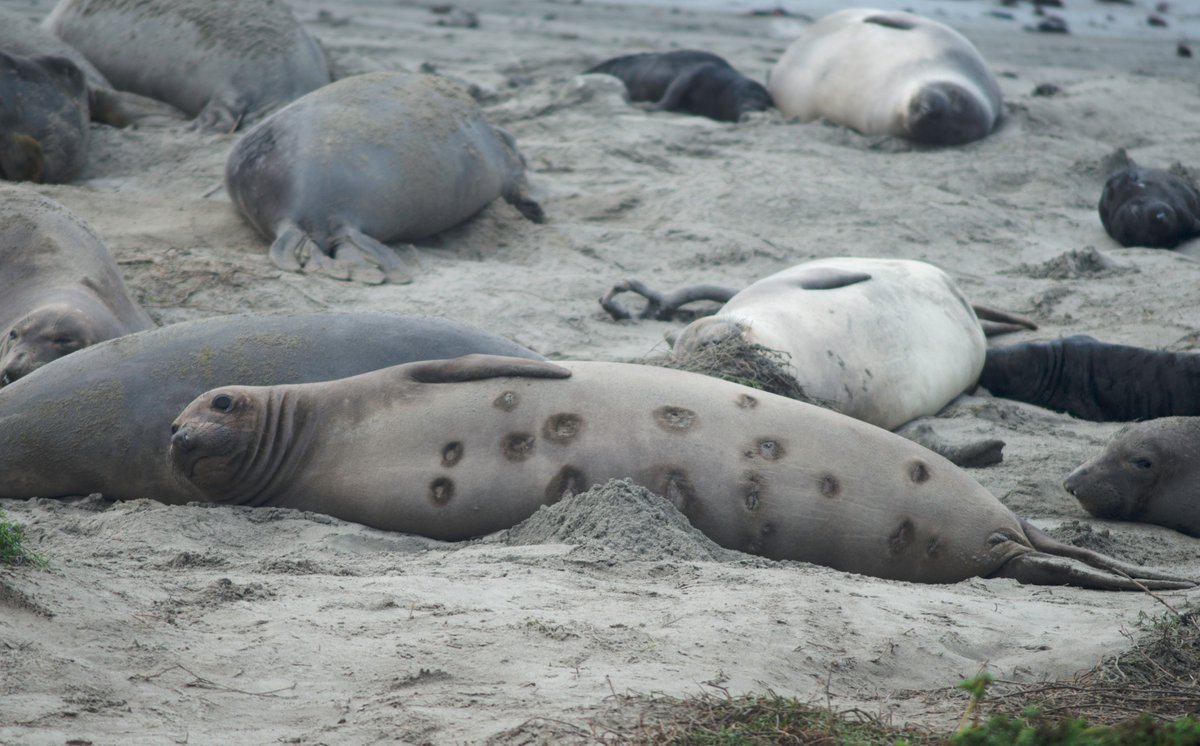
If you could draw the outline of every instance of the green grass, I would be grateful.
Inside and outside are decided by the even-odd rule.
[[[28,548],[23,527],[19,524],[12,522],[5,513],[0,512],[0,567],[26,565],[43,568],[47,565],[46,560]]]

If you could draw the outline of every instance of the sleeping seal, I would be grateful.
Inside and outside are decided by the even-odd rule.
[[[932,145],[955,145],[981,139],[993,130],[1003,109],[1000,87],[976,48],[963,35],[940,23],[911,13],[857,8],[835,12],[810,25],[781,57],[769,77],[768,88],[778,108],[787,116],[807,122],[820,117],[854,129],[865,135],[889,135]]]
[[[1167,417],[1128,425],[1118,432],[1102,452],[1073,471],[1065,480],[1064,486],[1090,514],[1101,518],[1144,522],[1165,526],[1196,537],[1200,536],[1200,417]]]
[[[325,51],[301,26],[286,3],[269,0],[158,0],[154,2],[122,0],[61,0],[44,21],[44,27],[81,51],[118,90],[132,92],[168,103],[194,117],[203,129],[228,132],[237,128],[247,117],[290,101],[331,81],[332,77]]]
[[[772,106],[771,96],[762,85],[745,77],[719,55],[697,50],[678,50],[664,53],[645,53],[622,56],[608,60],[588,70],[584,74],[609,74],[623,81],[632,101],[654,101],[657,109],[695,114],[720,121],[737,122],[744,113],[765,110]]]
[[[826,402],[842,413],[889,430],[922,415],[935,414],[959,394],[974,385],[983,366],[986,349],[985,332],[975,311],[948,275],[932,265],[920,261],[845,257],[808,261],[757,281],[730,298],[717,314],[695,320],[677,336],[673,352],[684,356],[700,347],[732,337],[788,354],[798,382],[810,397]],[[998,331],[1011,331],[1013,326],[1003,324]]]
[[[1174,248],[1182,242],[1200,235],[1200,191],[1190,178],[1166,171],[1141,168],[1129,160],[1127,165],[1113,172],[1106,180],[1098,207],[1102,223],[1107,233],[1124,247]]]
[[[154,327],[154,323],[132,297],[111,254],[90,229],[59,204],[21,187],[0,186],[0,335],[0,386],[5,386],[56,359],[102,341]]]
[[[413,277],[394,250],[380,242],[417,240],[448,229],[472,216],[500,196],[536,223],[545,219],[539,205],[529,197],[522,157],[511,134],[490,125],[472,99],[463,90],[433,75],[381,72],[349,77],[307,95],[269,117],[244,135],[231,152],[226,169],[226,189],[242,213],[259,232],[273,240],[269,255],[278,267],[292,271],[321,271],[337,278],[376,282],[408,282]]]
[[[0,51],[0,178],[10,181],[66,182],[78,175],[86,163],[90,136],[90,115],[88,89],[82,71],[67,58],[48,56],[18,57]]]
[[[112,86],[109,82],[81,52],[16,12],[0,7],[0,51],[16,56],[26,57],[37,56],[52,56],[68,58],[82,71],[89,84],[107,89]]]
[[[117,499],[149,498],[178,505],[198,498],[194,489],[172,477],[168,457],[170,421],[199,393],[232,380],[269,384],[331,380],[405,362],[483,352],[537,358],[535,353],[492,334],[450,321],[385,313],[318,313],[286,316],[232,316],[186,322],[110,340],[57,360],[0,392],[0,498],[57,497],[98,493]]]
[[[266,387],[224,386],[202,394],[177,416],[170,437],[174,470],[209,501],[252,506],[272,505],[315,511],[380,528],[454,541],[514,526],[542,506],[614,478],[627,478],[666,497],[700,530],[722,546],[774,558],[805,561],[877,577],[928,583],[954,582],[978,575],[1011,577],[1026,582],[1073,583],[1099,588],[1136,589],[1109,558],[1055,542],[1021,521],[961,469],[904,438],[825,409],[706,376],[651,366],[590,362],[551,363],[474,354],[454,360],[419,362],[325,383]],[[1154,587],[1191,587],[1195,583],[1122,566]]]
[[[1084,334],[1059,339],[993,347],[988,350],[979,383],[996,396],[1026,402],[1091,421],[1128,421],[1176,416],[1200,416],[1200,353],[1156,350],[1106,343]]]

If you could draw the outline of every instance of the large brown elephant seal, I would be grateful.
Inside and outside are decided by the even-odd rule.
[[[267,387],[223,386],[203,394],[182,411],[172,427],[171,455],[176,471],[212,501],[243,505],[273,505],[322,512],[375,527],[449,540],[472,537],[516,525],[543,505],[615,478],[627,478],[668,498],[696,527],[723,546],[775,558],[806,561],[878,577],[921,582],[952,582],[979,575],[1013,577],[1026,582],[1075,583],[1104,588],[1137,588],[1129,579],[1109,571],[1119,568],[1160,587],[1191,587],[1194,582],[1161,576],[1055,542],[1023,523],[968,475],[941,457],[901,437],[825,409],[701,375],[650,366],[591,362],[552,363],[473,354],[456,360],[420,362],[326,383]],[[1062,558],[1086,558],[1090,565]]]
[[[64,182],[73,179],[86,165],[90,136],[90,114],[88,88],[82,71],[67,58],[48,56],[20,57],[0,51],[0,179],[9,181]]]
[[[767,87],[783,115],[806,121],[823,118],[854,129],[865,135],[889,135],[931,145],[954,145],[981,139],[993,130],[1003,109],[1000,87],[977,49],[962,35],[941,23],[907,12],[852,8],[829,14],[805,29],[773,68]]]
[[[114,258],[91,230],[61,205],[24,188],[7,186],[0,187],[0,335],[0,386],[7,385],[55,359],[108,339],[155,327],[153,321],[137,303],[124,282]]]
[[[845,415],[891,430],[919,416],[934,414],[975,383],[982,369],[987,348],[984,329],[974,309],[948,275],[932,265],[920,261],[841,257],[806,262],[761,279],[731,297],[716,315],[695,320],[676,337],[673,352],[685,356],[700,347],[734,337],[788,354],[798,382],[810,397],[826,402]],[[1000,325],[998,331],[1012,330],[1010,325]]]
[[[324,50],[301,26],[286,3],[269,0],[61,0],[43,22],[46,28],[81,51],[117,89],[164,101],[194,117],[207,130],[233,131],[249,116],[293,100],[331,81],[330,65]]]
[[[1152,523],[1172,528],[1192,536],[1200,537],[1200,417],[1167,417],[1128,425],[1118,432],[1102,452],[1073,471],[1065,480],[1064,486],[1089,513],[1101,518]]]
[[[490,125],[468,94],[437,76],[383,71],[344,79],[307,95],[268,118],[243,136],[228,157],[225,187],[240,210],[263,235],[273,240],[270,257],[281,269],[314,271],[370,282],[411,280],[411,271],[384,242],[417,240],[445,230],[477,213],[500,196],[531,220],[542,222],[542,208],[529,197],[523,159],[511,134]]]
[[[0,391],[0,498],[56,497],[100,493],[111,498],[149,498],[176,504],[198,499],[197,490],[172,476],[168,456],[171,419],[199,393],[232,380],[266,384],[330,380],[414,360],[453,357],[477,351],[534,358],[537,354],[492,334],[446,320],[381,313],[320,313],[285,316],[232,316],[186,322],[110,340],[58,360]]]

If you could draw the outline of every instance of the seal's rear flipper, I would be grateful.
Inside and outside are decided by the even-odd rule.
[[[7,133],[0,133],[0,180],[40,182],[44,171],[44,156],[40,143],[32,137],[23,134]]]
[[[132,93],[94,87],[89,89],[89,102],[90,116],[93,121],[116,127],[126,127],[133,123],[150,120],[181,121],[187,118],[183,113],[166,103]]]
[[[631,291],[644,297],[647,301],[647,305],[638,315],[639,319],[671,320],[682,305],[701,300],[711,300],[722,304],[727,302],[739,291],[735,289],[712,285],[689,286],[667,294],[661,293],[636,280],[629,280],[613,286],[599,301],[602,308],[610,314],[614,320],[625,320],[633,318],[631,312],[621,303],[615,299],[618,294]]]
[[[348,270],[350,279],[371,284],[378,284],[386,281],[397,284],[406,284],[413,281],[418,262],[415,249],[410,246],[406,247],[403,260],[397,251],[356,229],[344,227],[332,240],[334,261]]]
[[[408,378],[421,383],[452,383],[479,380],[498,377],[565,378],[572,376],[570,370],[545,361],[494,355],[473,354],[447,360],[434,360],[412,363],[402,366]]]
[[[1100,553],[1061,542],[1051,537],[1026,519],[1018,517],[1022,529],[1034,548],[1043,553],[1075,559],[1094,567],[1114,573],[1120,576],[1127,576],[1132,578],[1186,583],[1186,587],[1193,587],[1197,585],[1197,581],[1152,571],[1137,566],[1124,563]]]
[[[990,337],[1017,331],[1024,329],[1033,330],[1038,329],[1037,323],[1027,317],[974,303],[972,307],[986,336]]]
[[[1167,580],[1139,577],[1135,575],[1128,577],[1107,573],[1072,559],[1035,552],[1029,552],[1012,558],[988,577],[1008,577],[1025,584],[1048,585],[1069,585],[1098,590],[1181,590],[1195,588],[1196,582],[1184,579]]]

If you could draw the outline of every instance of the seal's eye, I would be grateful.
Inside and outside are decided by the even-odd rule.
[[[1135,469],[1141,470],[1147,470],[1152,468],[1152,462],[1149,460],[1144,458],[1139,458],[1132,462]]]
[[[228,412],[232,410],[233,406],[233,401],[232,397],[226,394],[218,394],[213,399],[211,403],[212,408],[221,412]]]
[[[13,329],[9,331],[8,338],[10,339],[17,339],[17,332]]]
[[[73,344],[74,340],[68,337],[60,337],[53,340],[53,344],[60,346],[68,346]]]

